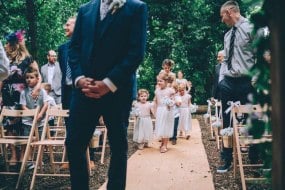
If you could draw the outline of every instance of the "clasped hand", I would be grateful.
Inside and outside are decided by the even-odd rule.
[[[98,99],[100,98],[109,92],[110,90],[106,84],[102,81],[97,81],[91,78],[88,78],[87,77],[79,79],[78,83],[78,87],[82,89],[81,90],[87,97],[92,98]]]

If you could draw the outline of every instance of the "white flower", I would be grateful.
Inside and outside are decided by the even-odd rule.
[[[162,101],[163,104],[167,106],[174,106],[174,101],[168,97],[164,97]]]
[[[14,65],[12,67],[11,65],[10,72],[12,73],[16,73],[20,75],[22,75],[22,73],[21,69]]]
[[[222,123],[221,120],[217,119],[219,120],[216,120],[216,121],[212,123],[212,126],[217,128],[222,127]]]
[[[207,119],[211,116],[209,115],[211,114],[207,113],[203,115],[204,119]]]
[[[111,1],[109,8],[109,12],[110,10],[112,15],[113,14],[126,3],[126,0],[111,0]]]
[[[232,136],[233,134],[233,128],[229,127],[227,128],[225,128],[220,131],[220,135],[223,136]]]
[[[131,116],[136,116],[137,118],[140,114],[140,112],[139,108],[135,107],[133,107],[130,113]]]
[[[191,104],[190,107],[190,111],[191,113],[195,113],[197,111],[198,107],[196,104]]]

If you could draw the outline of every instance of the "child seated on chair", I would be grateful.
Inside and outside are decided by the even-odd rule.
[[[40,135],[40,129],[43,125],[45,112],[46,112],[48,105],[46,92],[42,89],[40,89],[39,95],[35,98],[33,98],[31,94],[34,88],[37,84],[39,81],[39,75],[38,71],[32,68],[28,68],[25,73],[26,87],[22,92],[20,96],[20,103],[22,107],[23,110],[34,109],[38,106],[40,107],[39,111],[37,115],[37,125]],[[33,120],[33,118],[27,117],[23,117],[22,122],[22,129],[21,131],[24,136],[29,136]],[[25,145],[24,144],[21,148],[21,159],[23,158],[25,149]]]

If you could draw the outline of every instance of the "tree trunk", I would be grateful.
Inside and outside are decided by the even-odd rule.
[[[26,15],[28,23],[28,33],[30,44],[30,53],[33,55],[34,59],[37,59],[38,55],[37,48],[37,37],[36,32],[37,34],[36,14],[36,6],[34,0],[26,0]]]
[[[270,22],[270,28],[272,36],[271,44],[272,50],[272,55],[273,61],[271,65],[271,79],[272,87],[271,91],[272,95],[272,118],[273,140],[272,177],[272,184],[274,190],[285,190],[285,163],[284,165],[285,157],[285,106],[285,84],[284,86],[285,76],[284,64],[285,58],[284,50],[285,48],[285,40],[284,33],[285,35],[284,10],[284,0],[270,0],[272,14]]]

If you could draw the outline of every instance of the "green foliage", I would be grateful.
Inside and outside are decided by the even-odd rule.
[[[270,75],[270,61],[265,60],[264,53],[270,49],[270,35],[259,35],[264,27],[269,26],[270,10],[270,5],[269,0],[265,0],[262,8],[258,10],[254,10],[254,14],[251,15],[251,20],[254,25],[254,33],[259,37],[255,40],[254,45],[256,52],[256,56],[257,60],[255,66],[252,68],[251,73],[252,76],[257,76],[257,80],[255,86],[257,92],[253,98],[253,103],[262,105],[265,111],[263,116],[263,120],[258,120],[253,117],[251,120],[252,125],[251,130],[253,133],[253,137],[257,139],[262,138],[262,135],[267,134],[272,132],[271,123],[271,110]],[[264,168],[268,169],[272,169],[272,143],[259,143],[259,150],[264,163]],[[266,176],[268,177],[268,181],[271,181],[271,170],[268,170]]]
[[[3,1],[0,5],[0,16],[1,26],[0,33],[2,37],[5,34],[19,29],[23,29],[27,31],[26,37],[27,39],[26,43],[30,51],[33,56],[39,63],[41,65],[46,63],[46,54],[48,50],[52,49],[57,50],[58,46],[63,43],[66,39],[64,35],[63,25],[70,16],[76,15],[77,10],[81,4],[85,3],[89,0],[56,0],[52,1],[42,0],[18,0],[16,1],[10,0],[8,1]],[[32,14],[35,18],[35,24],[34,26],[29,23],[28,16]],[[35,27],[32,29],[36,30],[35,36],[32,35],[30,26]],[[35,43],[36,47],[31,48],[31,44]],[[29,8],[28,4],[34,6],[33,9]],[[34,8],[35,12],[31,12]]]
[[[146,61],[149,64],[144,64],[140,71],[142,72],[144,69],[149,70],[148,65],[150,66],[149,61],[152,61],[153,66],[151,66],[152,72],[143,72],[146,74],[150,74],[147,78],[151,79],[150,82],[155,82],[155,77],[161,69],[162,61],[166,58],[172,58],[176,63],[173,70],[175,72],[182,70],[186,79],[191,81],[195,89],[196,102],[204,104],[207,98],[210,97],[210,89],[212,84],[211,80],[216,62],[216,52],[222,49],[223,41],[223,30],[218,30],[221,26],[219,15],[220,14],[213,10],[214,8],[220,7],[221,3],[216,4],[210,1],[208,2],[200,0],[186,1],[188,0],[174,0],[170,1],[146,1],[149,8],[149,19],[148,42]],[[153,84],[149,84],[149,91],[154,91]],[[139,89],[143,83],[139,77]],[[215,19],[212,18],[215,13]]]

